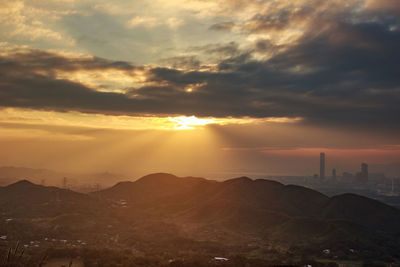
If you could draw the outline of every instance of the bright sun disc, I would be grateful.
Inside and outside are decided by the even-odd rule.
[[[215,123],[216,122],[212,119],[201,119],[194,116],[187,117],[183,116],[179,116],[181,117],[173,117],[175,118],[170,117],[169,120],[175,123],[174,129],[179,130],[191,129],[195,129],[197,125],[198,126],[203,126],[208,124]]]

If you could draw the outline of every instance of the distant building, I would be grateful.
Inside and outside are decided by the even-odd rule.
[[[362,178],[366,181],[368,181],[368,165],[366,163],[362,163],[361,166],[361,172]]]
[[[332,170],[332,178],[335,182],[337,177],[336,174],[336,170],[334,167]]]
[[[361,166],[361,172],[358,172],[356,175],[356,182],[363,183],[367,183],[368,181],[368,164],[364,163],[362,163]]]
[[[325,179],[325,153],[320,153],[320,179],[323,180]]]

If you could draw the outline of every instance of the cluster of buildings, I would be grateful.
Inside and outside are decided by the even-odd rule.
[[[309,186],[327,194],[333,195],[344,192],[349,192],[366,195],[370,197],[378,198],[382,196],[387,197],[396,197],[400,196],[400,179],[395,177],[386,177],[384,173],[369,173],[369,167],[367,163],[361,163],[360,170],[354,174],[349,172],[343,172],[342,176],[337,176],[337,172],[335,168],[332,169],[332,174],[327,176],[326,173],[326,156],[323,151],[320,155],[319,175],[314,173],[313,179],[309,180],[305,177],[302,185]],[[400,200],[389,200],[385,203],[395,206],[400,207]]]
[[[352,181],[359,183],[367,183],[368,181],[368,164],[364,163],[361,163],[361,171],[356,173],[355,177],[350,173],[344,172],[342,177],[344,178],[355,179]],[[326,180],[326,168],[325,163],[326,165],[326,160],[325,153],[323,152],[321,153],[320,154],[320,172],[319,177],[318,176],[318,174],[315,174],[313,178],[319,178],[321,182]],[[334,167],[332,170],[332,175],[331,177],[333,181],[337,181],[337,175],[336,170]]]

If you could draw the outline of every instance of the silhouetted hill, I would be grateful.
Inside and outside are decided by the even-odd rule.
[[[75,199],[81,200],[90,198],[85,194],[79,193],[69,190],[51,186],[44,186],[35,184],[27,180],[22,180],[4,187],[0,187],[0,200],[17,201],[26,202],[28,203],[46,201],[50,198],[56,195],[55,193],[64,200]]]
[[[241,202],[250,203],[265,208],[277,209],[282,210],[282,205],[286,205],[288,212],[301,213],[296,209],[301,208],[302,203],[306,202],[308,207],[316,205],[311,210],[314,210],[329,198],[318,192],[310,189],[290,185],[286,186],[278,182],[259,179],[254,181],[247,177],[234,178],[223,182],[218,182],[201,178],[188,177],[182,178],[170,174],[158,173],[145,176],[134,182],[121,182],[110,188],[95,193],[111,199],[117,200],[121,199],[130,200],[134,202],[141,200],[148,202],[154,202],[167,200],[178,196],[182,197],[186,195],[188,198],[179,201],[187,201],[193,198],[198,198],[200,202],[205,203],[209,201],[214,202],[225,202],[227,201],[236,203]],[[300,212],[302,213],[311,211],[309,210]]]
[[[353,194],[343,194],[330,198],[323,210],[323,217],[330,219],[341,219],[351,221],[371,228],[389,231],[400,232],[400,211],[395,208],[373,199]]]
[[[143,202],[154,202],[166,197],[183,196],[198,186],[203,187],[201,186],[217,183],[212,181],[201,178],[192,177],[180,178],[174,175],[165,173],[156,173],[154,174],[147,175],[133,182],[120,182],[110,188],[94,193],[96,195],[100,194],[104,198],[108,198],[116,200],[124,199],[137,204]]]
[[[69,210],[82,210],[82,208],[87,208],[93,200],[88,195],[54,187],[48,187],[35,184],[27,180],[22,180],[4,187],[0,187],[0,207],[11,216],[23,217],[24,216],[32,216],[34,217],[45,214],[47,215],[52,214],[60,214]]]
[[[134,182],[122,182],[110,188],[96,193],[101,196],[115,201],[126,200],[130,209],[157,214],[180,223],[205,224],[215,224],[232,227],[236,225],[243,229],[244,224],[250,230],[260,230],[284,222],[289,218],[300,217],[335,220],[345,220],[375,229],[389,231],[396,231],[396,224],[400,215],[400,211],[396,209],[374,200],[354,195],[344,195],[330,198],[314,190],[299,186],[291,185],[284,185],[280,183],[261,179],[253,180],[247,177],[239,177],[222,182],[218,182],[201,178],[181,178],[170,174],[158,173],[145,176]],[[375,213],[375,217],[370,215]]]
[[[110,188],[89,194],[84,194],[54,187],[42,186],[23,180],[5,187],[0,187],[0,232],[18,240],[52,235],[64,240],[72,238],[89,240],[93,245],[124,249],[132,247],[145,252],[151,251],[159,254],[168,251],[180,252],[234,251],[241,253],[261,254],[272,249],[272,256],[278,251],[300,255],[315,255],[319,257],[323,248],[329,248],[337,251],[344,255],[355,257],[349,250],[362,252],[359,257],[369,255],[383,255],[400,258],[400,227],[400,211],[378,201],[352,194],[347,194],[331,197],[301,186],[285,185],[278,182],[260,179],[254,180],[247,177],[240,177],[220,182],[194,177],[180,177],[165,173],[158,173],[145,176],[133,182],[120,182]]]

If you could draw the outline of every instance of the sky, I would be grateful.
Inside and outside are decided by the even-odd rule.
[[[161,171],[184,175],[192,175],[225,178],[241,175],[312,175],[318,172],[320,151],[326,153],[328,171],[335,167],[339,174],[344,171],[357,172],[362,161],[371,164],[387,164],[400,161],[400,6],[397,0],[251,0],[113,0],[0,0],[0,165],[29,167],[81,172],[99,172],[108,171],[135,176]]]

